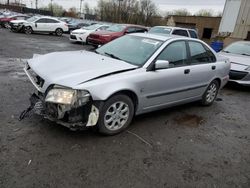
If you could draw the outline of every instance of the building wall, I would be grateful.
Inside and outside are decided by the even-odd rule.
[[[168,20],[167,24],[170,26],[184,27],[197,29],[198,33],[200,39],[202,39],[207,42],[211,42],[211,38],[209,39],[203,39],[204,28],[212,29],[211,37],[212,37],[218,34],[219,24],[220,26],[221,17],[212,17],[194,16],[179,16],[173,15],[168,18]]]
[[[241,5],[238,16],[235,28],[232,34],[231,35],[232,38],[236,38],[245,39],[247,38],[248,32],[250,32],[250,1],[248,0],[241,0]]]

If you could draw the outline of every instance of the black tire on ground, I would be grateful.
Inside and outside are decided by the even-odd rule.
[[[59,28],[55,30],[55,34],[58,36],[62,36],[63,32],[64,31],[60,28]]]
[[[219,89],[220,86],[218,81],[217,80],[213,80],[209,85],[206,90],[202,97],[201,104],[204,106],[208,106],[212,105],[216,98],[218,93]]]
[[[114,135],[119,133],[126,129],[130,124],[133,118],[134,114],[134,106],[133,102],[130,97],[127,96],[122,94],[118,94],[113,96],[103,103],[100,108],[99,118],[97,126],[98,130],[101,134],[108,135]],[[111,119],[111,122],[108,121]]]
[[[32,34],[33,31],[31,27],[29,26],[25,27],[24,30],[25,34]]]

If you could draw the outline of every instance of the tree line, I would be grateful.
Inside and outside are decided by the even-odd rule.
[[[90,14],[97,15],[98,20],[103,21],[118,23],[128,23],[139,24],[149,26],[163,24],[165,23],[166,19],[169,15],[174,15],[189,16],[193,14],[186,9],[180,9],[171,11],[167,11],[164,13],[160,12],[156,4],[151,0],[99,0],[96,7],[91,8],[88,3],[85,3],[82,9],[82,13],[86,14]],[[53,14],[56,16],[66,16],[77,17],[78,13],[76,8],[73,7],[66,11],[63,8],[63,7],[55,3],[53,3],[43,8],[49,10],[53,10]],[[213,10],[205,9],[201,9],[193,15],[198,16],[221,16],[221,13],[216,14]]]

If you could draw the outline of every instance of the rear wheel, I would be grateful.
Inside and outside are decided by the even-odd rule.
[[[216,80],[215,80],[211,82],[203,95],[201,103],[203,104],[201,105],[208,106],[212,105],[216,98],[219,90],[219,82]]]
[[[24,30],[25,34],[32,34],[33,31],[31,27],[29,26],[27,27],[25,27]]]
[[[58,36],[62,36],[63,32],[64,31],[60,28],[58,28],[57,30],[56,28],[55,34]]]
[[[121,132],[127,128],[131,122],[134,115],[134,105],[132,101],[128,96],[124,95],[120,94],[122,95],[116,95],[112,97],[105,102],[101,108],[100,115],[98,123],[98,128],[100,133],[107,135],[113,135],[117,134]]]

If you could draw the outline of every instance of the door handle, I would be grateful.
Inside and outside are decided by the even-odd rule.
[[[213,66],[211,67],[213,71],[214,70],[216,69],[216,66]]]
[[[184,72],[184,74],[189,74],[190,73],[190,69],[185,69]]]

